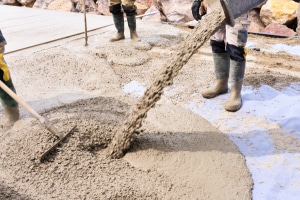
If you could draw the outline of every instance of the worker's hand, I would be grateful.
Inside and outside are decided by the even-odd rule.
[[[201,14],[200,16],[199,11],[201,4],[202,0],[194,0],[191,8],[194,19],[197,21],[201,20]]]

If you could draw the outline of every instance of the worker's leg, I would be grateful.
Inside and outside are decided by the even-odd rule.
[[[126,14],[127,18],[128,26],[130,30],[130,36],[133,41],[140,41],[140,40],[137,34],[136,29],[136,5],[134,5],[135,1],[136,0],[124,0],[122,5],[123,9]]]
[[[227,93],[228,89],[229,66],[229,56],[225,49],[225,44],[224,40],[225,32],[225,27],[222,27],[219,31],[212,36],[211,39],[210,43],[212,48],[213,58],[215,71],[215,75],[216,79],[214,85],[201,93],[204,98],[212,98],[220,94]]]
[[[4,111],[5,121],[1,123],[1,126],[6,126],[8,127],[14,124],[19,118],[19,112],[18,103],[12,98],[1,88],[0,89],[0,101],[4,108]],[[4,50],[4,46],[0,47],[0,80],[9,88],[13,91],[16,92],[12,81],[5,61],[3,56]]]
[[[246,51],[245,47],[247,42],[248,36],[248,27],[250,23],[247,18],[247,15],[243,15],[235,20],[235,25],[236,26],[232,27],[228,25],[226,27],[226,33],[227,43],[226,48],[230,56],[230,76],[232,84],[230,95],[229,99],[225,105],[225,109],[228,111],[234,112],[240,109],[242,105],[241,89],[242,89],[246,63]]]
[[[124,30],[124,18],[123,13],[121,7],[121,0],[110,0],[109,4],[110,2],[109,10],[112,14],[114,23],[117,30],[117,32],[116,36],[110,39],[111,43],[112,42],[120,40],[125,39]]]

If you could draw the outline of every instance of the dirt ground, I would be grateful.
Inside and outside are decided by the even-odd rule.
[[[116,32],[112,26],[89,33],[88,46],[84,46],[84,38],[76,38],[46,46],[15,53],[6,56],[18,94],[40,113],[49,119],[61,131],[65,133],[76,125],[76,129],[62,146],[43,163],[39,163],[39,155],[52,145],[55,138],[34,118],[21,107],[21,119],[10,129],[0,134],[0,199],[142,199],[250,199],[253,182],[242,155],[235,144],[215,127],[211,125],[204,119],[194,114],[185,108],[189,101],[201,102],[205,100],[198,94],[211,84],[214,79],[211,51],[208,42],[193,55],[174,80],[174,84],[166,88],[163,96],[154,109],[150,110],[137,137],[128,153],[121,159],[112,159],[101,157],[101,151],[106,148],[119,127],[124,122],[137,98],[124,92],[123,87],[132,81],[137,81],[146,88],[150,85],[160,71],[167,63],[178,43],[182,42],[190,29],[164,24],[138,21],[138,33],[143,41],[136,43],[131,42],[126,31],[126,40],[109,44],[108,39]],[[293,45],[300,45],[299,38],[277,38],[250,34],[248,40],[256,42],[255,50],[248,49],[248,59],[244,85],[258,87],[264,83],[278,89],[300,80],[299,56],[293,56],[284,52],[274,53],[259,50],[278,43]]]

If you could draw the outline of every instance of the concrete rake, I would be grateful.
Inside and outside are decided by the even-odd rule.
[[[30,113],[32,114],[32,116],[39,120],[43,126],[55,136],[57,137],[57,141],[46,151],[40,156],[40,161],[43,162],[48,155],[53,151],[54,151],[59,144],[60,144],[75,130],[76,126],[75,126],[68,132],[64,135],[60,132],[51,124],[49,120],[44,117],[41,116],[35,111],[25,102],[19,97],[9,88],[1,81],[0,82],[0,88],[1,88],[10,96],[21,105]]]

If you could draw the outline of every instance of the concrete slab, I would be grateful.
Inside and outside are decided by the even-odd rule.
[[[82,34],[84,36],[85,31],[84,18],[84,13],[77,13],[31,8],[11,6],[0,5],[0,28],[6,39],[8,44],[6,46],[6,53],[8,53],[34,46],[47,43],[66,38]],[[87,24],[87,29],[88,31],[97,29],[108,26],[113,25],[113,20],[111,16],[104,16],[92,14],[86,14]]]

